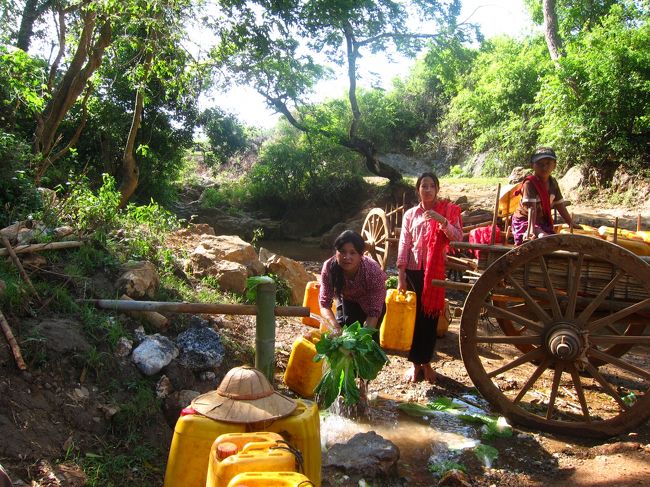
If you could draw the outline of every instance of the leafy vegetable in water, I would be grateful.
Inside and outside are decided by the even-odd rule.
[[[466,422],[476,424],[482,424],[483,426],[481,430],[483,439],[492,439],[498,437],[511,437],[513,433],[512,428],[503,417],[495,417],[480,413],[466,412],[466,408],[456,403],[450,397],[440,397],[424,406],[414,403],[405,403],[398,406],[402,411],[412,416],[422,417],[431,415],[435,411],[451,414]]]
[[[316,346],[317,354],[313,361],[326,360],[328,368],[315,390],[324,408],[328,408],[340,394],[344,399],[345,404],[350,405],[358,403],[360,399],[360,394],[356,382],[357,378],[368,380],[375,379],[382,367],[388,362],[388,358],[376,342],[372,339],[372,335],[376,330],[362,326],[358,321],[349,326],[345,327],[339,336],[333,336],[329,333],[324,333]]]

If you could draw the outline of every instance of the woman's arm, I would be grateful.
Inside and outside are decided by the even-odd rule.
[[[334,291],[331,283],[330,264],[332,259],[328,259],[323,265],[321,273],[319,296],[319,304],[321,317],[325,320],[324,326],[332,330],[340,329],[335,317],[331,309],[334,296]]]
[[[397,265],[398,269],[398,290],[404,293],[407,289],[406,273],[405,271],[412,249],[412,237],[411,230],[414,211],[408,210],[404,215],[402,228],[400,233],[400,237],[398,249]]]

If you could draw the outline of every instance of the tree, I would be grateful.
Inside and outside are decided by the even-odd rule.
[[[465,39],[470,35],[471,26],[458,24],[456,19],[460,9],[460,1],[454,0],[448,3],[422,2],[399,3],[391,0],[336,2],[329,0],[303,0],[298,2],[273,4],[260,16],[250,4],[230,6],[224,10],[219,36],[222,41],[213,54],[219,64],[226,67],[234,74],[237,81],[253,85],[265,98],[269,106],[285,116],[292,125],[303,132],[328,137],[345,147],[362,155],[367,168],[375,174],[395,180],[401,177],[397,170],[379,161],[375,143],[359,134],[363,116],[357,96],[358,61],[365,51],[373,53],[388,51],[413,55],[430,42],[442,42],[446,39],[455,37]],[[308,116],[308,104],[303,101],[318,80],[331,71],[314,60],[317,52],[329,63],[346,66],[348,82],[347,98],[350,117],[346,132],[342,133],[320,125]],[[421,30],[410,27],[419,23]]]

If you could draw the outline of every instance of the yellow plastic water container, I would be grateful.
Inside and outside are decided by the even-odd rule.
[[[444,337],[448,329],[451,322],[452,318],[449,302],[446,298],[445,300],[445,305],[443,310],[441,314],[438,319],[436,330],[436,337],[440,338]]]
[[[205,487],[211,447],[215,439],[224,433],[244,433],[254,431],[268,431],[280,434],[290,446],[298,450],[302,454],[305,474],[313,482],[316,487],[320,487],[321,475],[320,421],[317,407],[314,402],[298,399],[296,408],[290,416],[266,422],[245,424],[241,423],[230,423],[214,420],[199,414],[188,408],[181,415],[177,421],[170,449],[164,480],[164,487]]]
[[[405,293],[401,293],[396,289],[388,289],[386,296],[386,312],[383,319],[380,330],[380,346],[385,349],[403,352],[408,352],[411,348],[413,337],[416,313],[416,296],[414,292],[408,291]]]
[[[303,301],[303,306],[309,308],[311,313],[320,316],[320,308],[319,299],[320,283],[317,281],[309,281],[306,286]],[[318,328],[320,326],[320,322],[316,319],[309,317],[302,317],[302,323],[306,325]]]
[[[221,435],[214,441],[210,451],[206,487],[227,487],[232,479],[241,472],[285,472],[296,471],[296,457],[287,448],[277,448],[283,444],[283,439],[281,435],[271,432],[253,432],[251,433],[229,433]]]
[[[309,487],[315,485],[305,475],[294,472],[247,472],[239,474],[230,481],[227,487]]]
[[[302,397],[309,398],[313,396],[314,390],[318,384],[323,374],[323,361],[315,362],[313,360],[317,353],[315,345],[320,338],[320,333],[314,329],[308,336],[299,336],[293,343],[291,352],[286,370],[284,376],[284,383],[293,391]]]

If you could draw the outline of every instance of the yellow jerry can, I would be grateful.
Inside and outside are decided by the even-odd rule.
[[[302,397],[309,398],[313,396],[314,390],[318,384],[323,374],[323,361],[315,362],[313,360],[317,353],[315,345],[320,338],[320,333],[315,330],[308,335],[308,337],[300,336],[293,342],[292,349],[284,376],[284,383],[293,391]]]
[[[230,481],[227,487],[309,487],[315,485],[305,475],[294,472],[247,472],[239,474]]]
[[[405,352],[409,352],[412,344],[416,313],[416,296],[414,292],[408,291],[405,293],[401,293],[396,289],[388,289],[386,296],[386,312],[383,319],[380,330],[380,346],[385,349]]]
[[[271,432],[253,432],[251,433],[229,433],[221,435],[214,441],[210,451],[207,476],[206,487],[227,487],[233,477],[243,472],[271,472],[296,471],[296,456],[287,448],[281,435]]]
[[[255,431],[268,431],[280,434],[291,447],[299,451],[303,459],[305,473],[312,481],[316,487],[320,487],[321,471],[320,419],[315,402],[299,399],[295,410],[287,417],[256,423],[230,423],[214,420],[198,413],[190,408],[186,408],[177,421],[170,449],[164,480],[164,487],[205,487],[211,448],[214,440],[222,434],[231,433],[243,433]]]
[[[309,308],[311,313],[320,316],[320,308],[319,299],[320,283],[317,281],[309,281],[306,286],[303,301],[303,306]],[[309,317],[302,317],[302,323],[312,327],[319,328],[320,323],[317,319]]]

